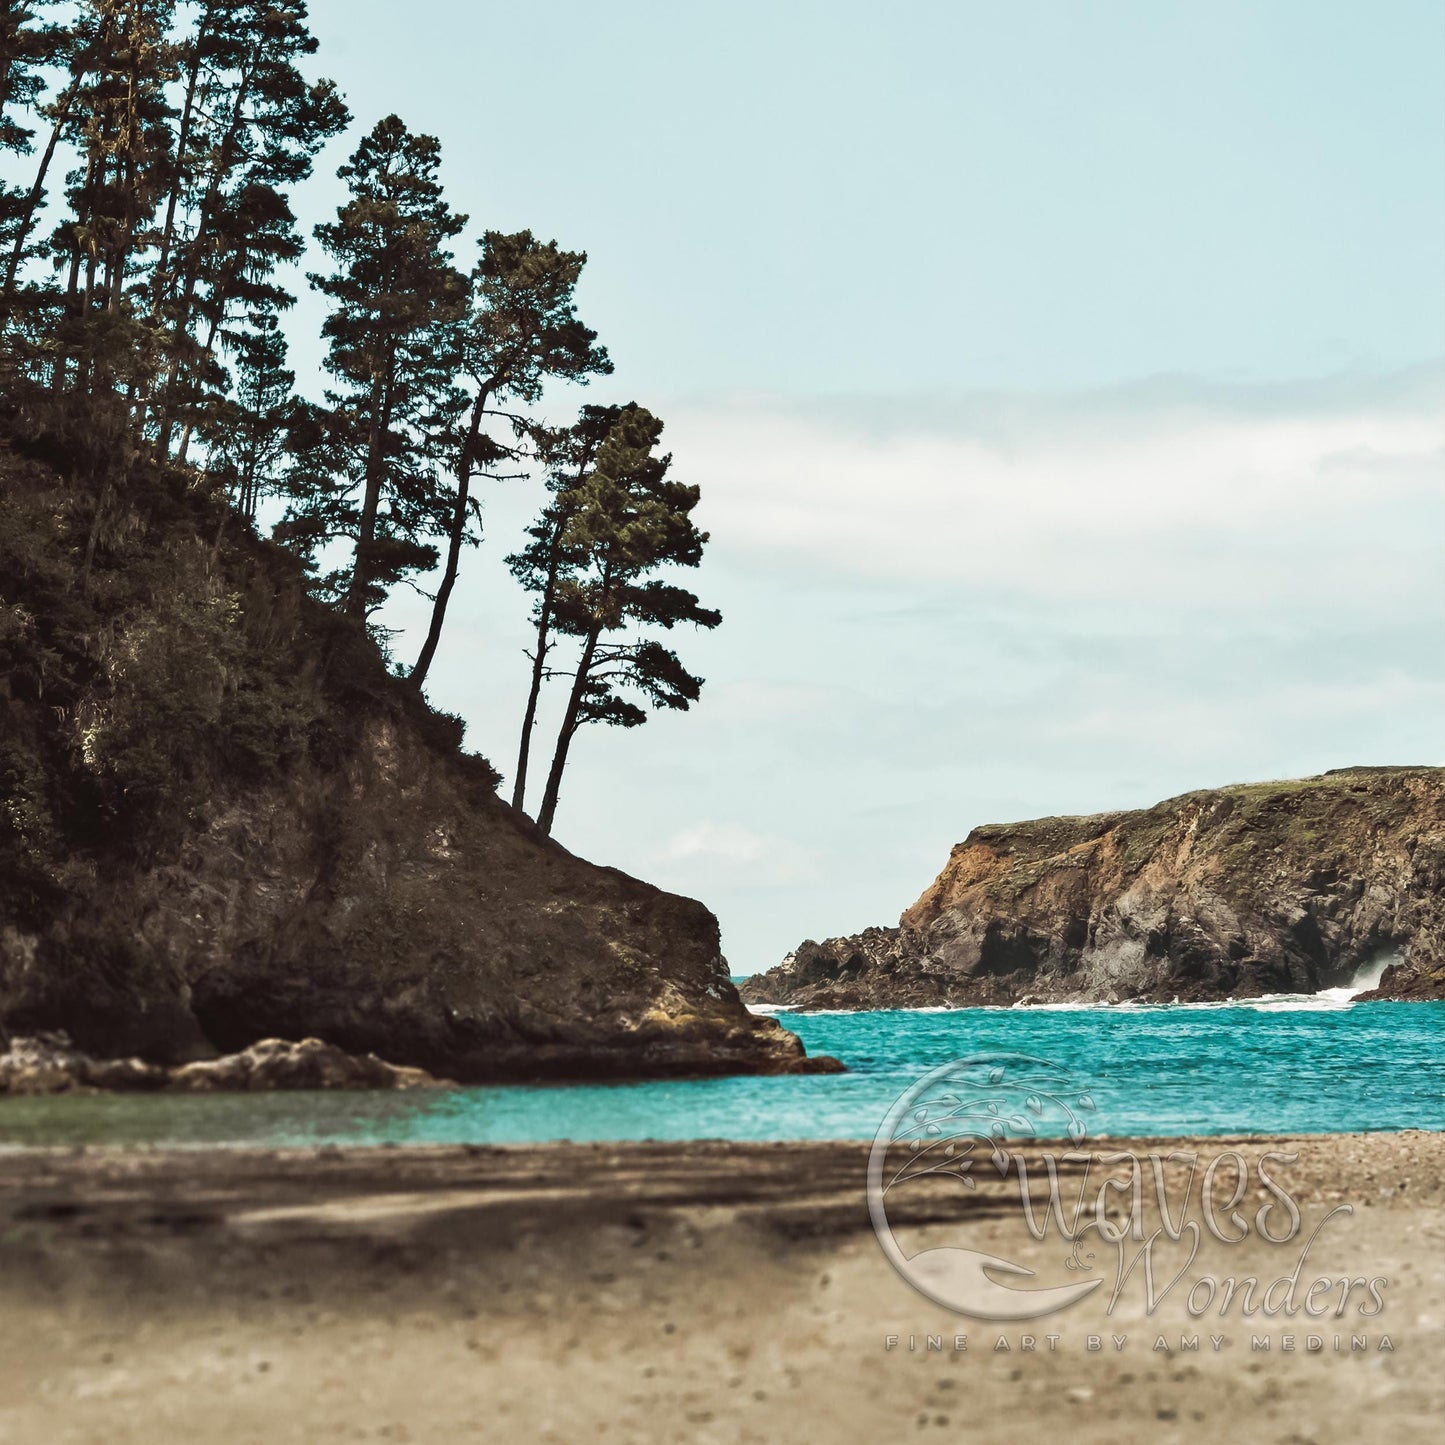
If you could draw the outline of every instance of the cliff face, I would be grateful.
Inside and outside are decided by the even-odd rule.
[[[875,1008],[1069,1001],[1198,1001],[1349,986],[1374,965],[1393,960],[1373,997],[1445,997],[1445,769],[1363,767],[1303,780],[1198,791],[1145,810],[977,828],[953,851],[943,871],[895,927],[801,946],[775,969],[746,981],[742,995],[751,1002],[834,1008]]]
[[[45,466],[0,455],[0,1033],[63,1030],[88,1054],[172,1063],[275,1038],[320,1040],[460,1080],[792,1070],[809,1066],[795,1037],[746,1012],[726,974],[715,918],[700,904],[574,857],[495,797],[496,775],[484,759],[460,752],[460,723],[434,713],[392,676],[359,630],[309,601],[292,560],[239,527],[181,476],[153,480],[143,497],[111,494],[99,508]]]

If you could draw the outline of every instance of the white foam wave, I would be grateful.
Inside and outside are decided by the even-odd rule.
[[[1199,1011],[1240,1008],[1266,1012],[1328,1011],[1351,1007],[1356,996],[1377,986],[1386,967],[1400,959],[1398,953],[1381,954],[1363,965],[1349,985],[1326,988],[1312,994],[1283,993],[1246,998],[1183,1003],[1177,1000],[1168,1002],[1081,1000],[1043,1003],[1019,1002],[1009,1005],[933,1006],[881,1011],[925,1014],[974,1012],[1007,1009],[1043,1012],[1140,1011],[1165,1009]],[[875,1010],[835,1009],[811,1009],[796,1004],[749,1004],[753,1014],[766,1015],[799,1012],[824,1016],[838,1016]]]

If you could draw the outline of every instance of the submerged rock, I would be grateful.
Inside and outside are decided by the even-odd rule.
[[[853,937],[804,942],[777,967],[747,980],[741,992],[747,1001],[819,1008],[876,1008],[1066,1002],[1199,1001],[1379,985],[1358,997],[1445,998],[1445,769],[1360,767],[1299,780],[1197,791],[1144,810],[980,827],[954,849],[944,870],[894,928],[875,928]]]

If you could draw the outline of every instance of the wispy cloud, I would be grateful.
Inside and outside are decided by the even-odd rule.
[[[744,398],[675,412],[668,436],[687,475],[701,483],[717,556],[879,586],[961,590],[1001,602],[1248,618],[1251,626],[1324,610],[1378,616],[1439,593],[1436,550],[1445,510],[1440,481],[1445,432],[1439,368],[1421,368],[1380,381],[1252,389],[1156,382],[1087,397],[966,397],[909,406],[879,401],[845,408]]]
[[[677,831],[655,858],[658,865],[683,874],[695,874],[725,886],[747,885],[769,887],[793,886],[815,881],[821,872],[816,852],[784,837],[758,832],[736,822],[702,822]]]

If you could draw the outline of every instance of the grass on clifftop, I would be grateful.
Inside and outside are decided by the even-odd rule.
[[[1084,866],[1091,851],[1084,846],[1114,831],[1123,842],[1122,866],[1126,875],[1137,874],[1178,829],[1180,814],[1190,807],[1199,808],[1202,828],[1224,851],[1226,867],[1241,866],[1257,855],[1257,835],[1261,830],[1274,834],[1282,847],[1313,851],[1327,846],[1347,814],[1365,813],[1372,827],[1393,827],[1410,811],[1407,796],[1389,785],[1389,779],[1424,773],[1440,774],[1441,769],[1415,766],[1361,766],[1306,777],[1195,790],[1138,810],[1071,816],[1054,816],[1012,824],[988,824],[972,830],[966,843],[988,843],[1013,861],[1006,876],[994,886],[1002,895],[1019,895],[1051,869],[1070,865],[1066,855],[1078,849],[1077,866]]]

